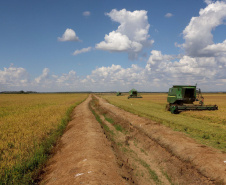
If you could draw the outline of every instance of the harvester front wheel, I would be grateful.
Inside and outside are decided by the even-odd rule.
[[[171,107],[170,105],[170,110],[172,114],[178,114],[179,113],[178,108],[178,106],[176,105],[172,105]]]

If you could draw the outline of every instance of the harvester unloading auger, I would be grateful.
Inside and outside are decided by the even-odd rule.
[[[195,110],[218,110],[218,106],[216,105],[204,105],[204,99],[201,93],[201,91],[200,89],[196,89],[196,86],[190,86],[178,85],[174,85],[173,87],[169,89],[167,100],[168,104],[169,103],[166,107],[167,110],[174,114],[176,114],[180,112],[180,111]],[[192,104],[196,101],[199,101],[199,104],[197,105]]]

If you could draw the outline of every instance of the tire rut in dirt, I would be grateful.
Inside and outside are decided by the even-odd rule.
[[[97,99],[93,98],[93,102],[92,106],[91,106],[100,121],[103,128],[108,139],[111,141],[114,152],[118,162],[118,166],[121,168],[122,172],[121,176],[125,179],[131,184],[171,184],[165,177],[161,177],[161,174],[157,173],[152,169],[150,164],[140,156],[147,154],[142,151],[138,146],[134,147],[134,143],[131,141],[131,137],[126,129],[117,124],[111,124],[112,121],[107,112],[100,107]]]
[[[114,135],[113,131],[111,127],[103,118],[103,113],[100,112],[101,110],[98,103],[94,97],[92,97],[92,101],[90,102],[89,107],[92,112],[96,118],[96,119],[100,124],[106,137],[111,143],[112,151],[113,149],[116,158],[117,164],[120,170],[120,174],[123,179],[127,181],[128,184],[138,184],[138,183],[133,177],[133,169],[127,164],[129,163],[125,161],[128,160],[123,158],[122,152],[117,146],[117,144],[114,139],[113,136]],[[109,127],[110,126],[110,129]]]

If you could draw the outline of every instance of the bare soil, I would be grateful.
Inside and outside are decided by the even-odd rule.
[[[87,100],[75,108],[73,119],[68,125],[67,129],[60,141],[55,154],[50,160],[45,171],[41,184],[124,184],[200,184],[226,184],[226,154],[222,153],[217,150],[199,144],[194,140],[181,133],[173,131],[171,129],[146,118],[141,117],[125,111],[108,103],[103,99],[96,96],[92,99],[90,95]],[[97,122],[95,117],[90,109],[100,116],[101,124]]]
[[[125,180],[121,178],[119,170],[114,153],[111,148],[111,143],[107,139],[100,125],[96,120],[93,114],[89,109],[88,104],[91,99],[90,95],[87,100],[81,104],[77,106],[73,112],[73,120],[68,124],[66,132],[63,135],[57,147],[57,151],[55,155],[51,158],[45,170],[46,172],[41,184],[57,185],[70,184],[113,184],[117,185],[121,184],[125,184]]]

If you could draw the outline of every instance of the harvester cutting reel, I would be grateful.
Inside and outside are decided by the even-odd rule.
[[[183,105],[171,104],[173,105],[168,105],[166,106],[166,110],[168,110],[173,114],[177,114],[182,111],[196,110],[198,111],[207,110],[211,111],[209,110],[218,110],[218,106],[216,105],[185,105],[187,104]]]

